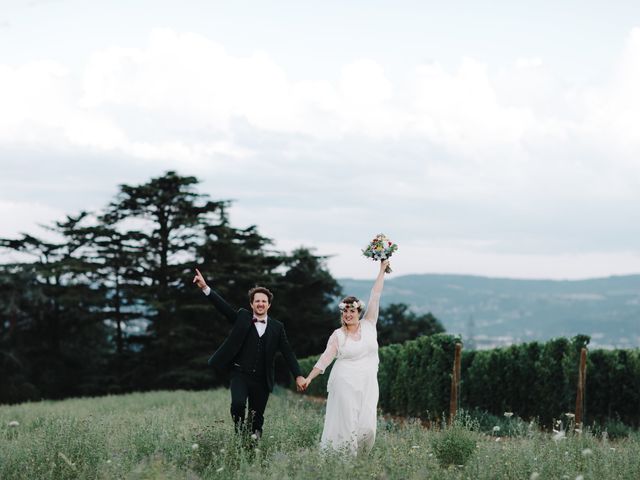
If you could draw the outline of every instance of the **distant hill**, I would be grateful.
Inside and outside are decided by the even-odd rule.
[[[443,324],[448,332],[461,335],[467,345],[471,344],[477,348],[489,348],[493,346],[547,339],[560,336],[570,337],[582,333],[591,335],[591,347],[612,348],[640,347],[640,275],[618,276],[585,280],[521,280],[459,275],[424,274],[420,275],[390,276],[386,280],[382,304],[405,302],[417,313],[432,312]],[[366,301],[372,284],[372,280],[339,279],[345,294],[353,294]]]

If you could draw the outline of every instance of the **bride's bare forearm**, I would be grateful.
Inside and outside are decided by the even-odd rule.
[[[308,381],[311,381],[317,377],[321,372],[319,368],[314,367],[309,374],[307,378]]]

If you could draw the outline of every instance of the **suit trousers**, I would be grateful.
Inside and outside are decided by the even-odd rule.
[[[267,384],[265,375],[256,375],[239,371],[232,371],[230,384],[231,396],[231,413],[235,426],[236,432],[242,430],[245,419],[245,410],[248,399],[249,414],[249,418],[247,423],[251,423],[251,432],[261,436],[264,419],[264,413],[270,392]]]

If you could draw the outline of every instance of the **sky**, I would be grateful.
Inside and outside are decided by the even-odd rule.
[[[640,2],[546,1],[525,2],[421,1],[172,1],[0,0],[0,237],[13,238],[24,232],[47,236],[41,226],[86,209],[99,211],[114,197],[120,184],[140,184],[169,170],[200,178],[199,191],[216,200],[232,199],[231,224],[240,227],[254,225],[282,251],[304,246],[328,257],[327,264],[334,277],[370,278],[378,268],[360,254],[372,236],[383,232],[400,246],[392,261],[395,274],[450,273],[516,278],[579,279],[640,272]]]

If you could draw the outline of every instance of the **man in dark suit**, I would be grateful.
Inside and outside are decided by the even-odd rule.
[[[264,413],[269,395],[274,385],[274,360],[277,350],[281,352],[290,370],[295,377],[298,391],[304,390],[304,380],[297,360],[288,342],[283,324],[267,315],[274,295],[264,287],[253,287],[249,292],[250,311],[244,308],[236,310],[232,307],[214,290],[209,287],[198,269],[193,280],[214,305],[233,325],[229,335],[222,344],[209,359],[208,364],[217,368],[231,371],[231,414],[237,431],[241,430],[244,422],[246,404],[248,399],[252,437],[257,440],[262,434]]]

